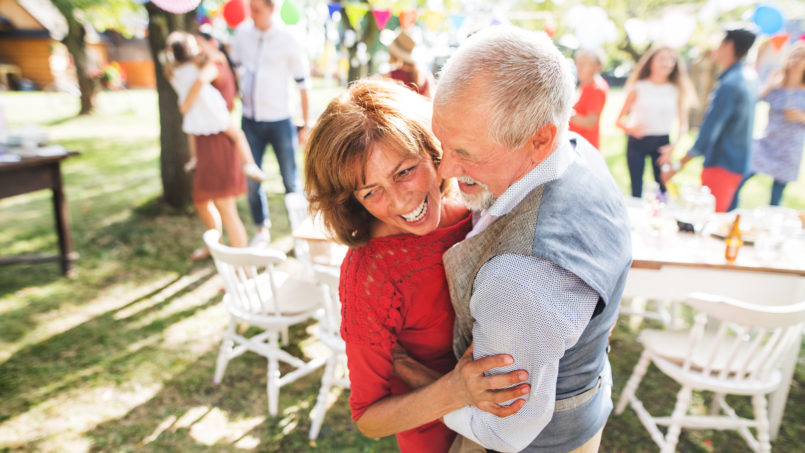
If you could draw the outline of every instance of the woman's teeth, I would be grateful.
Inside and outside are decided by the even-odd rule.
[[[422,202],[415,210],[410,213],[401,216],[408,222],[415,222],[421,220],[424,216],[427,210],[427,196]]]

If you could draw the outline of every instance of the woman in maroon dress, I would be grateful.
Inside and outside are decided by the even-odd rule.
[[[237,211],[236,198],[246,193],[246,181],[244,175],[242,161],[235,144],[224,132],[208,135],[195,135],[196,163],[193,184],[193,197],[195,206],[206,228],[221,230],[222,226],[227,233],[230,245],[234,247],[245,247],[247,243],[246,231]],[[237,90],[234,76],[225,54],[219,50],[217,42],[209,35],[196,33],[197,41],[201,50],[208,58],[208,66],[202,69],[200,78],[209,77],[211,85],[220,92],[227,104],[227,108],[231,111]],[[190,258],[199,259],[210,256],[207,248],[200,248],[193,252]],[[187,101],[192,101],[190,94]],[[198,82],[205,83],[205,79]]]
[[[306,152],[306,189],[313,209],[321,212],[325,224],[337,240],[351,247],[342,266],[339,292],[342,303],[341,335],[345,341],[351,387],[350,406],[358,428],[370,438],[396,434],[401,452],[447,452],[455,434],[437,419],[454,409],[482,401],[504,402],[520,396],[521,387],[495,392],[487,390],[516,384],[515,372],[491,378],[482,377],[483,371],[502,365],[507,356],[495,356],[474,362],[465,354],[457,367],[452,347],[453,311],[442,263],[442,253],[465,236],[472,227],[470,213],[457,199],[443,196],[444,186],[435,169],[442,152],[428,125],[430,106],[424,98],[389,80],[365,80],[353,84],[345,94],[331,102],[311,131]],[[395,375],[394,351],[404,351],[440,378],[412,393],[418,382]],[[520,406],[515,402],[512,413]]]

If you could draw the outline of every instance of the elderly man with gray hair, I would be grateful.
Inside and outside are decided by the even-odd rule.
[[[503,419],[470,405],[443,417],[448,427],[489,449],[500,451],[598,451],[602,431],[611,410],[611,374],[607,354],[609,333],[617,318],[620,299],[631,262],[630,231],[623,198],[599,152],[568,129],[574,85],[568,63],[547,36],[504,25],[482,30],[468,39],[446,63],[434,100],[433,129],[444,150],[439,172],[443,178],[456,178],[464,201],[474,212],[474,227],[465,240],[452,247],[443,257],[456,317],[453,336],[455,353],[459,358],[472,343],[474,358],[504,353],[513,355],[514,364],[494,370],[501,373],[517,369],[529,371],[531,389],[521,410]]]

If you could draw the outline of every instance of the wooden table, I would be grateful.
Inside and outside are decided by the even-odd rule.
[[[753,303],[767,305],[789,305],[805,300],[805,239],[802,235],[787,240],[781,254],[773,259],[760,259],[753,246],[745,245],[740,248],[737,259],[733,264],[727,264],[724,256],[725,242],[705,233],[701,238],[689,233],[679,233],[673,213],[666,213],[665,218],[651,225],[643,216],[649,211],[640,207],[640,203],[630,199],[630,217],[632,221],[633,263],[624,291],[623,298],[640,297],[657,300],[684,300],[691,292],[703,292],[726,296]],[[769,396],[769,408],[772,440],[777,435],[787,399],[789,384]],[[798,349],[785,359],[783,378],[785,382],[791,382],[799,353]],[[718,216],[719,222],[728,222],[734,215],[727,214]]]
[[[72,270],[73,262],[78,256],[72,249],[69,227],[69,217],[63,190],[63,185],[60,167],[61,161],[71,156],[77,155],[77,152],[67,152],[63,154],[23,158],[16,162],[0,162],[0,199],[39,190],[48,189],[52,190],[55,224],[59,242],[59,254],[55,256],[31,255],[24,255],[13,257],[0,258],[0,265],[27,262],[42,262],[59,261],[64,275],[69,275]]]
[[[303,260],[309,260],[311,264],[320,264],[337,267],[341,264],[347,252],[347,247],[337,243],[325,234],[325,229],[320,218],[315,218],[308,216],[298,225],[292,229],[292,236],[295,241],[304,241],[307,245],[307,252],[303,251],[299,254]]]

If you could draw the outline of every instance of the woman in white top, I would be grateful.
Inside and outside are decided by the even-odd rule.
[[[663,194],[667,191],[660,177],[660,166],[663,156],[669,156],[677,142],[687,133],[688,127],[687,113],[694,93],[684,66],[676,52],[668,47],[658,47],[646,52],[628,78],[626,85],[627,92],[624,104],[617,118],[616,125],[627,133],[627,162],[631,179],[632,197],[641,197],[643,177],[646,157],[650,157],[653,170],[654,178]],[[675,141],[670,141],[671,131],[675,119],[679,122]]]
[[[243,170],[246,176],[260,182],[266,179],[266,175],[256,166],[244,133],[235,123],[221,93],[209,83],[217,77],[217,67],[199,49],[196,38],[192,34],[176,30],[167,37],[165,50],[166,62],[165,67],[166,75],[177,94],[180,110],[183,115],[182,130],[188,135],[209,135],[223,133],[233,141],[244,165]],[[192,157],[185,168],[189,171],[195,167],[196,159],[194,140],[188,140]]]

